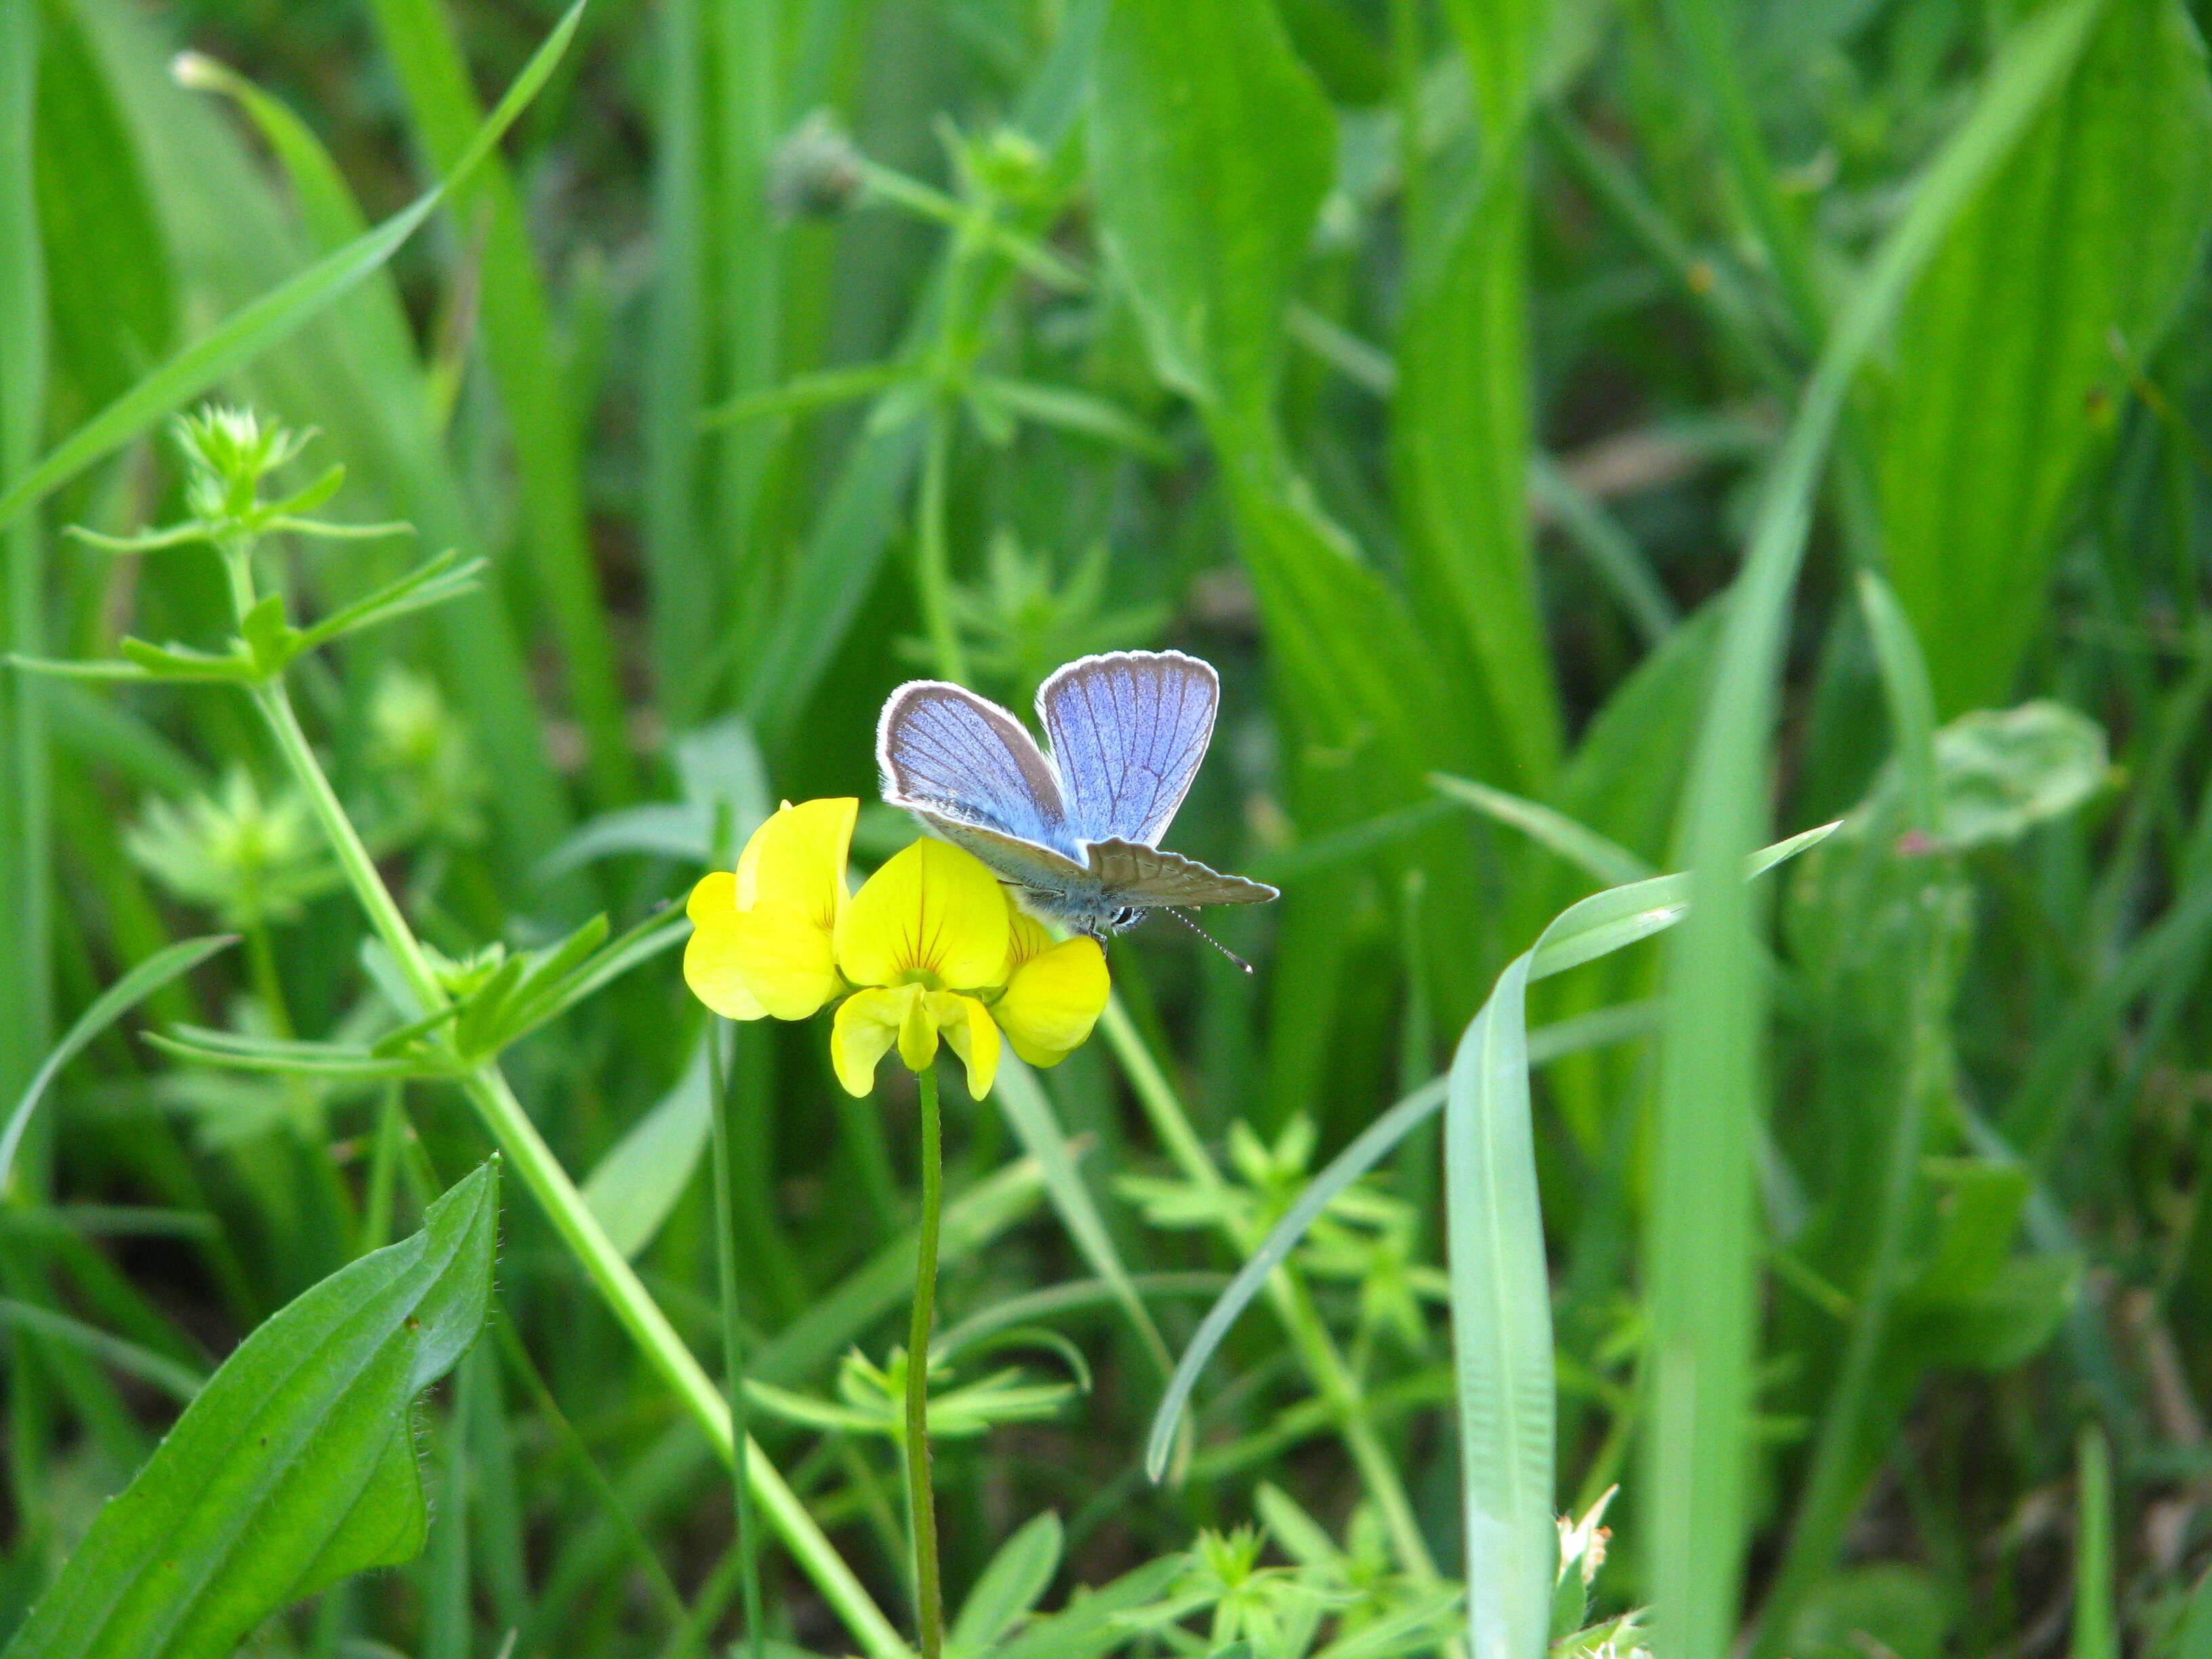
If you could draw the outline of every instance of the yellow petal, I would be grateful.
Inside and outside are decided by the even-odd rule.
[[[857,985],[890,985],[913,975],[928,975],[943,988],[972,990],[1001,984],[1008,951],[1009,907],[992,873],[973,856],[941,842],[924,838],[895,854],[866,883],[847,908],[836,931],[837,957],[847,978]]]
[[[1041,923],[1015,905],[1009,896],[1009,949],[1004,982],[1011,983],[1013,976],[1025,963],[1051,949],[1054,941]]]
[[[842,1002],[834,1018],[831,1042],[832,1064],[841,1084],[853,1097],[864,1097],[872,1091],[877,1066],[897,1038],[909,1005],[920,1000],[916,988],[908,987],[890,990],[871,988],[859,991]]]
[[[936,1058],[939,1029],[929,1005],[931,1000],[918,985],[900,988],[908,998],[897,1037],[900,1057],[911,1072],[921,1073]]]
[[[994,1080],[1000,1049],[999,1032],[985,1006],[975,998],[950,993],[933,993],[927,998],[932,1018],[943,1031],[946,1041],[963,1061],[970,1098],[980,1102],[988,1094]]]
[[[1110,986],[1103,952],[1095,939],[1079,937],[1051,946],[1017,967],[992,1012],[1018,1054],[1033,1066],[1050,1066],[1086,1040],[1107,1001]]]
[[[687,902],[687,914],[695,923],[703,923],[711,916],[728,915],[737,908],[734,896],[735,878],[730,872],[709,872],[695,885]]]
[[[833,933],[846,902],[845,867],[858,806],[857,798],[828,798],[781,806],[751,836],[739,859],[733,879],[734,902],[742,911],[769,897],[796,907],[825,933]]]
[[[835,963],[831,934],[798,906],[779,898],[763,896],[748,910],[737,913],[727,921],[733,965],[762,1008],[776,1018],[793,1020],[810,1018],[842,988]]]
[[[732,1019],[750,1020],[765,1018],[768,1011],[756,1000],[739,968],[735,935],[738,918],[732,910],[710,911],[702,915],[693,910],[696,926],[684,951],[684,971],[687,984],[696,996],[715,1013]],[[698,891],[695,889],[693,904],[698,902]]]

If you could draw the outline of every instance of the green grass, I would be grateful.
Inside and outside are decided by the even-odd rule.
[[[2212,88],[2192,3],[1517,0],[29,0],[0,15],[0,1167],[6,1448],[0,1646],[16,1655],[903,1656],[918,1632],[900,1366],[925,1206],[915,1082],[894,1066],[857,1103],[826,1066],[826,1023],[708,1030],[661,912],[781,799],[875,794],[874,718],[899,680],[944,675],[1021,709],[1053,666],[1092,650],[1175,646],[1222,671],[1222,721],[1169,845],[1283,886],[1279,903],[1209,918],[1252,976],[1161,921],[1113,944],[1114,1001],[1092,1042],[1050,1071],[1007,1062],[989,1102],[946,1091],[932,1474],[951,1659],[1515,1659],[1647,1642],[1662,1658],[2212,1654],[2209,946],[2212,948]],[[304,531],[234,517],[158,549],[106,544],[213,513],[171,422],[210,399],[318,436],[259,486],[271,501],[346,469]],[[1556,1584],[1554,1528],[1619,1484],[1602,1572]],[[871,869],[915,831],[865,804],[854,859]],[[421,606],[346,612],[447,551]],[[164,1573],[225,1560],[204,1595]]]

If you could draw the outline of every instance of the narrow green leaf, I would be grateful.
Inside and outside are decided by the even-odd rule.
[[[1517,124],[1500,131],[1498,154],[1486,155],[1468,195],[1435,229],[1440,246],[1419,251],[1399,341],[1400,387],[1392,409],[1392,441],[1400,515],[1407,549],[1408,586],[1425,624],[1502,730],[1498,781],[1514,781],[1528,793],[1546,791],[1560,757],[1560,718],[1535,591],[1528,501],[1532,453],[1527,307],[1527,146]],[[1466,37],[1468,55],[1490,57],[1495,35]]]
[[[702,1042],[674,1086],[634,1123],[601,1158],[582,1184],[583,1197],[617,1249],[634,1259],[653,1238],[696,1173],[708,1142],[710,1104],[708,1053]]]
[[[56,1311],[10,1298],[0,1297],[0,1323],[21,1328],[60,1340],[163,1390],[180,1402],[190,1402],[204,1384],[205,1377],[167,1356]]]
[[[1881,670],[1894,731],[1895,744],[1907,786],[1911,824],[1927,834],[1941,830],[1935,705],[1926,661],[1911,622],[1879,573],[1863,569],[1858,575],[1858,596]]]
[[[1641,858],[1554,808],[1473,781],[1434,773],[1429,781],[1440,792],[1521,831],[1601,882],[1615,886],[1644,879],[1654,872]]]
[[[1003,1057],[993,1097],[1026,1152],[1042,1171],[1052,1204],[1091,1269],[1111,1285],[1147,1352],[1164,1376],[1173,1369],[1167,1346],[1129,1275],[1105,1222],[1076,1164],[1041,1082],[1025,1064],[1010,1054]]]
[[[0,486],[15,485],[32,465],[46,421],[48,301],[34,147],[39,125],[70,120],[70,110],[43,111],[39,99],[42,6],[19,3],[0,15]],[[12,990],[0,1007],[0,1098],[32,1071],[51,1036],[52,1013],[51,917],[52,878],[48,750],[43,709],[45,689],[21,673],[0,668],[0,950],[11,965]],[[44,649],[47,576],[41,526],[33,517],[12,525],[0,516],[1,651],[35,657]],[[0,1153],[0,1187],[4,1185],[7,1156]]]
[[[105,1509],[4,1652],[19,1659],[224,1659],[267,1614],[356,1571],[406,1559],[421,1548],[426,1522],[410,1425],[411,1399],[452,1365],[474,1340],[485,1314],[495,1242],[496,1163],[482,1167],[430,1206],[416,1236],[360,1259],[313,1288],[254,1332],[205,1385],[128,1489]]]
[[[216,952],[238,941],[236,935],[219,935],[178,942],[137,965],[94,1001],[47,1056],[24,1091],[0,1133],[0,1193],[7,1190],[15,1154],[45,1091],[64,1066],[112,1024],[143,1000]]]
[[[1030,1613],[1048,1589],[1059,1565],[1064,1545],[1063,1529],[1056,1513],[1048,1510],[1034,1516],[1009,1539],[986,1567],[962,1607],[949,1636],[948,1647],[969,1654],[981,1654],[996,1644],[1018,1620]]]

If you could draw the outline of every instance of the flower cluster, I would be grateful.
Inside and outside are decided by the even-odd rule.
[[[895,1046],[907,1066],[919,1072],[933,1062],[941,1037],[963,1061],[971,1097],[983,1098],[995,1078],[1002,1037],[1025,1062],[1048,1067],[1086,1040],[1108,998],[1109,977],[1101,946],[1087,936],[1057,943],[1013,904],[992,873],[970,854],[938,841],[921,840],[893,856],[854,893],[848,893],[844,869],[859,802],[840,797],[785,805],[752,835],[732,871],[710,872],[695,886],[687,908],[696,927],[684,963],[687,983],[708,1007],[726,1018],[804,1019],[836,1003],[830,1052],[839,1082],[856,1097],[871,1092],[878,1062]]]

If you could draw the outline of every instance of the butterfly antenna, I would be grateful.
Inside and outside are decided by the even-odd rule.
[[[1162,913],[1170,915],[1247,974],[1254,973],[1251,965],[1205,931],[1195,921],[1181,910],[1171,907],[1161,907]]]

